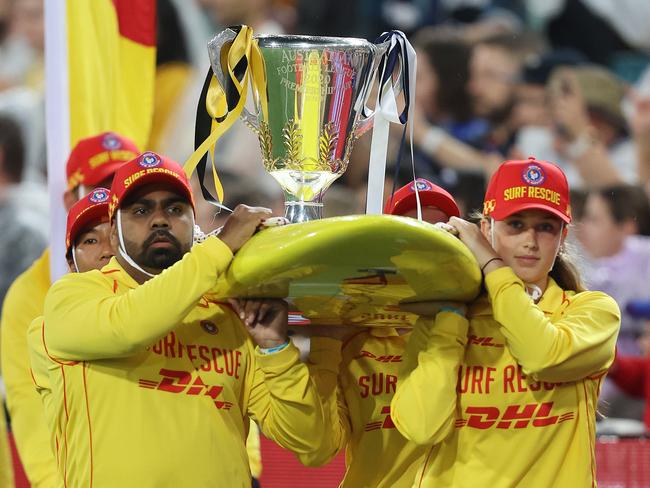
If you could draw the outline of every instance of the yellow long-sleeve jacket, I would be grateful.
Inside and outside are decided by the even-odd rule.
[[[42,256],[38,259],[14,281],[6,294],[2,309],[2,316],[0,321],[2,374],[7,394],[6,401],[12,424],[12,430],[20,458],[32,488],[49,488],[60,486],[62,482],[58,473],[55,459],[49,444],[49,435],[43,412],[42,403],[36,391],[30,374],[27,341],[27,331],[31,322],[43,313],[45,297],[50,285],[50,268],[49,249],[46,249]]]
[[[391,406],[393,421],[405,436],[419,443],[430,445],[429,452],[416,477],[415,486],[491,487],[566,488],[595,486],[595,463],[594,459],[596,403],[603,377],[614,358],[615,345],[621,315],[614,300],[600,292],[577,293],[562,290],[551,278],[541,300],[536,304],[529,298],[521,281],[510,268],[504,267],[487,274],[485,282],[488,293],[470,309],[468,341],[464,356],[452,370],[458,380],[455,388],[442,397],[426,395],[432,385],[448,379],[451,363],[432,353],[436,346],[432,341],[418,341],[418,365],[401,378]],[[457,353],[449,351],[445,356],[450,358]]]
[[[346,455],[346,474],[340,486],[345,488],[372,487],[399,488],[411,487],[417,471],[429,449],[408,440],[397,431],[390,415],[390,404],[400,379],[399,374],[405,359],[406,345],[409,334],[401,336],[393,329],[372,329],[358,333],[343,344],[339,340],[313,336],[311,340],[310,367],[319,385],[319,390],[331,416],[330,423],[334,426],[317,452],[299,457],[304,464],[325,464],[344,447]],[[459,356],[462,352],[467,329],[467,320],[453,313],[443,312],[437,318],[438,325],[437,330],[449,329],[457,333]],[[414,333],[418,334],[432,327],[428,321],[420,320]],[[452,388],[456,381],[456,376],[452,374],[449,378]],[[428,388],[428,394],[434,394],[436,387]]]
[[[182,260],[140,286],[113,259],[103,270],[65,276],[53,285],[46,298],[44,319],[31,324],[28,339],[35,381],[43,399],[59,469],[68,486],[100,486],[148,487],[171,486],[251,486],[245,444],[249,415],[261,426],[263,432],[282,446],[297,452],[312,451],[324,435],[324,415],[316,387],[293,345],[271,355],[260,355],[234,311],[204,297],[233,258],[226,244],[211,237],[185,255]]]

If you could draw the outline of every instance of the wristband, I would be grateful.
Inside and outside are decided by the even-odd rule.
[[[271,348],[265,348],[259,347],[259,349],[260,353],[266,355],[275,353],[280,351],[284,349],[289,346],[289,342],[287,340],[287,342]]]
[[[448,306],[444,306],[439,309],[439,313],[442,312],[448,312],[456,314],[462,317],[465,317],[465,313],[462,311],[460,309]]]
[[[490,259],[481,267],[481,273],[484,273],[485,268],[492,262],[495,261],[502,261],[503,263],[503,259],[499,257],[494,257]]]

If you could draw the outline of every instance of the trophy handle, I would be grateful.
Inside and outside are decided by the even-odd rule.
[[[208,42],[208,52],[213,73],[224,91],[226,86],[226,78],[221,61],[221,55],[222,51],[226,45],[231,43],[236,38],[237,33],[228,27],[215,36],[212,40]],[[243,120],[245,124],[249,126],[254,132],[259,133],[259,124],[256,116],[252,114],[244,107],[240,116]]]

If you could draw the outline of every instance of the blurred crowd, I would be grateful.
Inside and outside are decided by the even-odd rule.
[[[196,104],[209,63],[205,43],[224,26],[247,23],[257,33],[286,33],[361,37],[372,40],[387,29],[400,29],[407,34],[418,54],[416,106],[411,112],[416,176],[429,179],[452,192],[466,216],[481,206],[486,179],[501,161],[532,156],[557,163],[566,171],[572,191],[572,244],[582,264],[583,275],[590,288],[604,291],[616,298],[624,315],[617,351],[622,357],[648,355],[646,308],[632,306],[650,300],[650,34],[650,3],[644,0],[320,0],[159,0],[157,66],[154,120],[149,148],[181,162],[192,153]],[[48,225],[44,112],[44,45],[43,0],[0,0],[0,247],[0,303],[9,285],[41,252],[47,242]],[[256,136],[239,121],[218,143],[215,160],[225,191],[225,204],[232,209],[238,203],[268,206],[283,214],[283,200],[278,184],[264,171]],[[358,139],[349,169],[325,194],[325,216],[363,213],[371,138]],[[644,404],[609,381],[605,386],[600,411],[607,416],[642,420]],[[410,148],[401,146],[399,128],[390,143],[386,191],[412,180],[410,158],[398,156]],[[198,210],[198,223],[207,232],[219,226],[220,216],[205,203]]]

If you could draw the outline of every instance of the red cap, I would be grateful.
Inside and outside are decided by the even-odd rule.
[[[540,161],[531,156],[528,160],[520,161],[507,161],[501,164],[490,180],[485,196],[483,214],[498,220],[502,220],[519,211],[529,209],[538,209],[545,210],[559,217],[566,223],[571,223],[571,213],[568,184],[565,175],[559,167],[552,163],[545,161]]]
[[[449,216],[460,216],[460,212],[459,208],[451,194],[444,189],[436,185],[425,179],[419,178],[398,189],[386,203],[384,210],[384,214],[403,215],[409,211],[416,208],[416,200],[415,189],[417,185],[417,188],[420,200],[422,206],[431,206],[439,209]]]
[[[66,240],[66,254],[69,252],[79,233],[95,221],[99,222],[103,219],[108,220],[108,216],[110,199],[110,190],[103,188],[96,188],[83,198],[76,202],[71,208],[67,217]]]
[[[112,219],[116,209],[120,207],[127,195],[146,184],[157,183],[166,183],[188,199],[194,209],[194,199],[189,181],[182,167],[176,162],[152,152],[145,152],[119,168],[115,174],[112,189],[112,198],[109,210],[109,217]]]
[[[136,145],[130,140],[112,132],[106,132],[98,135],[80,140],[75,146],[71,152],[66,165],[66,172],[69,190],[81,184],[88,185],[95,185],[112,176],[121,165],[137,156],[140,152]]]

